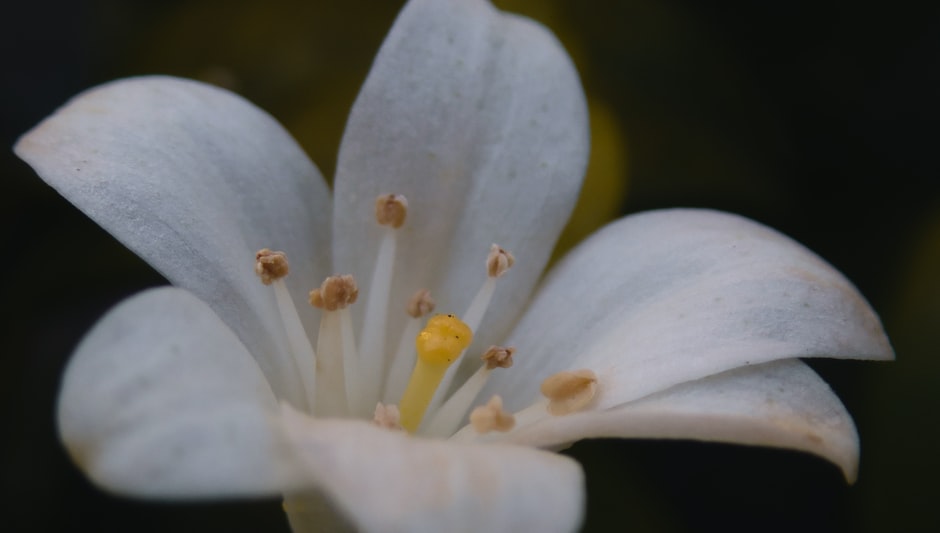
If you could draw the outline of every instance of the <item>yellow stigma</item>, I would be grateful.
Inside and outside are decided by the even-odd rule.
[[[471,329],[454,315],[438,315],[431,318],[416,339],[417,361],[407,387],[399,404],[401,427],[413,434],[417,429],[431,400],[447,369],[471,343],[473,335]]]
[[[463,350],[467,348],[472,340],[472,332],[469,327],[454,315],[436,315],[430,319],[425,327],[418,335],[416,339],[416,350],[419,359],[429,364],[443,364],[448,365],[456,359]]]

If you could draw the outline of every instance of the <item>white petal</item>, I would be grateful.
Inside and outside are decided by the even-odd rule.
[[[45,181],[177,285],[189,289],[212,306],[255,355],[283,349],[283,335],[270,287],[263,287],[253,273],[254,252],[263,247],[285,250],[293,260],[287,284],[303,295],[329,267],[330,203],[327,189],[319,173],[286,131],[270,116],[234,94],[201,83],[165,77],[125,79],[98,87],[78,96],[19,140],[15,152],[32,166]],[[313,323],[312,310],[300,305],[301,316]],[[267,376],[276,376],[262,356],[261,362]]]
[[[528,20],[498,12],[484,0],[413,0],[404,8],[381,49],[350,116],[338,160],[334,230],[336,272],[352,272],[367,285],[381,233],[374,223],[374,200],[379,193],[403,193],[409,200],[408,220],[401,231],[392,305],[401,309],[415,289],[430,288],[440,311],[462,313],[485,278],[485,259],[491,243],[498,243],[516,255],[516,265],[499,288],[478,342],[491,342],[507,330],[527,299],[574,204],[584,172],[588,150],[586,103],[575,69],[557,40],[544,28]],[[403,325],[404,313],[392,314]]]
[[[303,455],[309,475],[325,481],[322,488],[347,514],[358,530],[374,532],[459,532],[574,531],[580,523],[583,511],[583,474],[577,462],[552,453],[511,445],[474,445],[422,439],[383,429],[361,422],[334,420],[314,420],[285,407],[285,426]]]
[[[289,468],[286,443],[279,438],[278,404],[255,362],[236,337],[205,304],[181,289],[165,288],[146,291],[123,302],[107,314],[83,339],[66,370],[59,399],[58,418],[59,433],[73,459],[95,482],[108,490],[138,496],[174,498],[275,495],[293,486],[296,469]]]
[[[540,381],[556,371],[586,368],[596,372],[600,380],[599,408],[612,407],[685,382],[741,366],[795,357],[823,357],[889,359],[894,356],[876,315],[851,283],[824,261],[794,241],[762,225],[735,215],[704,210],[665,210],[631,216],[611,224],[576,249],[549,276],[507,344],[517,347],[516,365],[510,371],[495,373],[489,389],[501,394],[512,409],[518,409],[538,398]]]
[[[693,439],[797,449],[819,455],[838,465],[850,483],[856,479],[859,450],[858,436],[850,415],[826,383],[800,360],[784,360],[734,370],[683,384],[633,402],[603,411],[592,410],[559,417],[547,415],[508,436],[510,442],[546,447],[569,443],[584,438],[599,437]]]

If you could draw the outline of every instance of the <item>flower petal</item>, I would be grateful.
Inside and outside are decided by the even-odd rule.
[[[253,272],[254,252],[263,247],[286,250],[295,260],[287,284],[304,295],[329,266],[330,198],[321,176],[287,132],[267,114],[232,93],[196,82],[165,77],[148,77],[115,81],[81,94],[20,139],[14,150],[49,184],[175,284],[190,290],[210,304],[256,356],[283,349],[283,334],[270,288],[261,286]],[[271,379],[277,376],[263,356],[261,366]],[[313,324],[313,311],[299,305],[301,315]]]
[[[201,301],[179,288],[160,288],[138,294],[115,307],[86,335],[66,369],[58,404],[58,430],[71,456],[94,482],[111,491],[137,496],[173,498],[273,495],[295,486],[296,469],[289,466],[290,453],[279,433],[278,405],[259,368],[232,331]]]
[[[798,357],[821,357],[889,359],[894,355],[875,313],[848,280],[813,253],[778,232],[742,217],[713,211],[676,209],[637,214],[609,225],[575,250],[550,275],[508,342],[517,348],[517,365],[509,372],[494,373],[489,392],[499,392],[512,409],[518,409],[538,398],[540,380],[558,371],[586,368],[598,374],[600,391],[597,407],[602,409],[619,405],[682,383],[745,365]]]
[[[587,105],[575,69],[557,40],[544,28],[528,20],[499,12],[484,0],[413,0],[405,6],[381,49],[351,113],[339,155],[335,190],[334,247],[336,272],[352,272],[367,287],[382,231],[374,224],[374,199],[381,193],[404,193],[409,203],[408,220],[400,231],[392,306],[404,306],[415,289],[429,288],[442,311],[462,313],[486,277],[485,259],[492,242],[509,249],[518,260],[494,300],[476,342],[488,343],[503,335],[525,303],[576,200],[588,154]],[[405,313],[392,314],[402,324]]]
[[[284,411],[285,427],[303,456],[308,475],[326,481],[322,488],[347,514],[358,530],[426,532],[451,531],[574,531],[581,522],[584,501],[583,473],[576,462],[556,454],[514,445],[474,445],[422,439],[375,427],[363,422],[313,419],[286,407]]]
[[[560,417],[544,416],[507,436],[509,442],[545,447],[556,446],[584,438],[601,437],[691,439],[788,448],[805,451],[824,457],[839,466],[850,483],[856,479],[859,450],[858,436],[850,415],[826,383],[800,360],[785,360],[740,368],[682,384],[645,398],[603,411],[588,411]]]

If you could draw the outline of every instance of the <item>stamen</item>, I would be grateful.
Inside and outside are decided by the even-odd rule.
[[[401,398],[408,382],[410,373],[415,363],[414,340],[421,328],[421,318],[433,311],[435,304],[427,289],[420,289],[412,296],[407,305],[406,310],[411,318],[407,321],[389,370],[384,387],[383,399],[387,404]]]
[[[549,413],[556,416],[569,414],[580,410],[587,406],[594,398],[597,392],[597,377],[593,371],[586,369],[574,371],[565,371],[557,373],[545,379],[540,388],[541,392],[549,401],[547,408]]]
[[[475,408],[470,415],[470,421],[473,427],[478,433],[482,434],[494,431],[506,432],[511,430],[515,425],[515,419],[513,415],[503,410],[503,404],[500,396],[494,395],[486,405]]]
[[[370,405],[378,400],[381,394],[382,378],[393,354],[385,352],[387,314],[392,282],[397,244],[395,229],[399,228],[404,224],[407,214],[407,201],[403,195],[385,194],[377,198],[375,204],[375,213],[377,223],[387,228],[380,244],[368,293],[361,333],[360,342],[362,361],[362,388],[365,404]]]
[[[542,398],[525,408],[512,414],[515,421],[514,428],[525,428],[545,418],[546,407],[549,402],[546,398]],[[449,436],[445,436],[449,440],[467,442],[478,442],[482,440],[491,440],[476,431],[472,424],[468,424]]]
[[[352,321],[348,306],[356,301],[359,292],[354,277],[350,275],[328,277],[319,288],[310,292],[310,304],[327,311],[322,314],[318,339],[317,351],[320,355],[318,360],[319,384],[317,388],[317,414],[323,416],[340,416],[351,413],[357,415],[364,416],[361,390],[359,360],[352,328]]]
[[[513,265],[515,260],[512,254],[496,244],[492,244],[491,249],[486,261],[488,276],[492,278],[500,277],[508,271]]]
[[[266,248],[256,252],[255,271],[264,285],[273,285],[277,307],[284,328],[293,365],[287,362],[279,362],[280,372],[286,383],[295,383],[299,378],[308,412],[313,412],[315,401],[316,357],[311,344],[297,312],[296,308],[283,279],[289,272],[287,257],[284,252],[270,250]]]
[[[512,357],[515,352],[515,348],[509,347],[492,346],[480,357],[485,363],[456,391],[448,399],[434,414],[422,432],[430,436],[443,438],[453,434],[461,424],[465,414],[484,387],[493,369],[498,368],[510,368],[513,363]]]
[[[426,326],[418,335],[415,342],[417,355],[417,360],[408,385],[399,404],[401,413],[401,424],[409,433],[414,433],[420,424],[425,412],[447,369],[471,343],[473,334],[469,327],[454,315],[438,315],[431,318]]]
[[[264,285],[269,285],[275,280],[285,277],[289,271],[288,261],[285,253],[264,248],[260,250],[256,253],[255,273],[259,276]]]
[[[400,423],[400,413],[398,407],[394,405],[387,405],[380,402],[376,405],[373,418],[373,424],[387,429],[398,430],[402,430],[403,429]]]
[[[406,310],[409,315],[414,318],[420,318],[432,312],[435,306],[435,302],[431,297],[429,289],[420,289],[414,293],[407,305]]]
[[[497,368],[509,368],[513,365],[513,361],[512,357],[515,352],[515,348],[509,347],[491,346],[480,358],[485,362],[486,369],[491,370]]]
[[[385,226],[389,226],[397,229],[403,225],[407,216],[407,200],[405,196],[394,194],[384,194],[377,197],[375,204],[375,214],[377,222],[381,225]]]
[[[358,287],[352,275],[343,275],[339,276],[330,276],[322,283],[320,288],[313,289],[309,295],[309,303],[315,307],[331,311],[343,309],[356,302],[358,298]]]
[[[477,331],[495,292],[496,280],[507,272],[510,267],[514,264],[515,260],[512,254],[496,244],[492,244],[486,262],[487,278],[473,299],[464,316],[466,323],[473,331]],[[444,391],[449,390],[459,365],[453,365],[445,374],[439,394],[435,395],[431,405],[437,407],[443,400]]]
[[[496,279],[504,275],[514,264],[515,260],[511,253],[496,244],[492,244],[486,262],[487,278],[472,301],[465,314],[466,323],[474,330],[478,329],[484,314],[489,305],[495,290]]]

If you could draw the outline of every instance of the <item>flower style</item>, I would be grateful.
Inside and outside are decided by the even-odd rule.
[[[498,12],[483,0],[413,0],[406,5],[383,45],[348,120],[332,193],[296,143],[272,118],[232,93],[192,81],[157,76],[117,81],[81,94],[22,138],[15,150],[42,178],[177,285],[143,292],[111,310],[82,341],[66,370],[59,405],[59,431],[74,460],[100,486],[119,493],[164,498],[283,496],[291,525],[300,532],[338,519],[365,531],[572,530],[583,513],[583,473],[574,461],[547,451],[582,438],[605,436],[703,439],[792,448],[822,455],[837,464],[851,482],[857,473],[858,439],[851,418],[828,386],[797,357],[890,359],[894,356],[876,315],[848,280],[811,252],[779,233],[741,217],[707,210],[675,209],[628,216],[605,227],[568,255],[534,288],[580,188],[588,151],[586,103],[575,70],[553,35],[533,22]],[[415,360],[413,341],[433,303],[446,313],[466,313],[428,320]],[[461,359],[449,368],[432,366],[440,359]],[[437,389],[423,374],[444,380]]]

